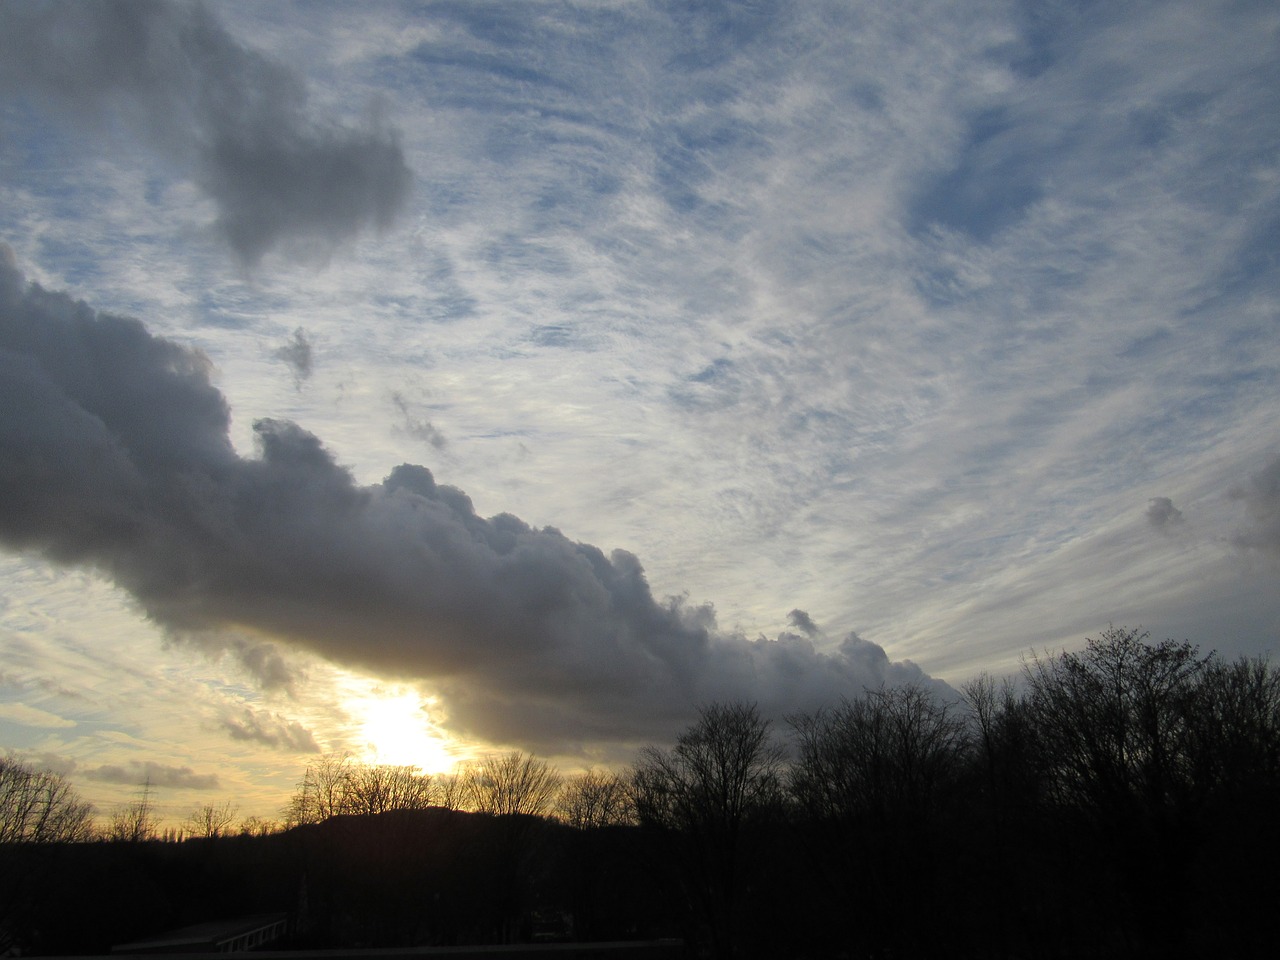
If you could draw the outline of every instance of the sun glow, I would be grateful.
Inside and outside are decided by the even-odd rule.
[[[434,700],[412,689],[379,687],[348,701],[347,707],[357,724],[354,738],[357,751],[370,763],[416,766],[429,773],[441,772],[452,768],[458,759],[451,749],[451,742],[436,726],[431,715]]]

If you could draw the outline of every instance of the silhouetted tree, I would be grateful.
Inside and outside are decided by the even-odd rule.
[[[1196,830],[1184,831],[1184,840],[1199,840],[1197,851],[1187,857],[1186,878],[1198,881],[1199,890],[1187,897],[1197,909],[1190,916],[1213,919],[1215,923],[1199,932],[1197,953],[1244,957],[1269,957],[1275,951],[1270,925],[1257,922],[1280,902],[1280,876],[1275,867],[1280,848],[1280,826],[1274,812],[1280,808],[1280,673],[1266,660],[1242,659],[1226,664],[1215,658],[1208,663],[1197,686],[1194,708],[1190,717],[1190,770],[1195,800],[1189,815]]]
[[[29,915],[56,894],[59,871],[40,856],[52,846],[89,840],[93,836],[92,806],[81,800],[62,775],[37,769],[11,758],[0,758],[0,956],[19,955],[27,945],[27,933],[32,926]]]
[[[1000,955],[1026,955],[1053,943],[1065,954],[1174,957],[1186,955],[1268,956],[1272,948],[1255,921],[1280,894],[1273,866],[1280,835],[1272,812],[1280,803],[1280,676],[1264,661],[1225,663],[1182,642],[1152,643],[1141,629],[1108,628],[1077,652],[1032,657],[1024,669],[1022,692],[982,677],[964,690],[973,713],[973,780],[981,816],[970,831],[988,855],[975,858],[974,875],[1010,909],[995,916]]]
[[[424,809],[433,802],[433,778],[408,765],[377,765],[357,762],[347,754],[326,755],[309,766],[284,812],[285,823],[291,825],[318,823],[338,815],[373,815],[395,810]]]
[[[575,829],[589,829],[632,822],[634,818],[628,784],[623,778],[611,772],[592,769],[565,779],[555,805],[558,818]]]
[[[1064,653],[1053,659],[1034,658],[1025,669],[1029,705],[1040,743],[1040,755],[1055,802],[1081,812],[1101,827],[1127,829],[1139,821],[1164,823],[1190,791],[1188,759],[1192,729],[1188,721],[1196,703],[1196,688],[1209,661],[1193,645],[1169,641],[1153,646],[1146,643],[1147,634],[1132,629],[1110,628],[1088,642],[1082,653]]]
[[[456,770],[450,773],[437,775],[435,779],[435,794],[434,799],[436,804],[446,809],[455,811],[459,810],[465,805],[466,793],[466,775],[465,770],[461,771]]]
[[[279,832],[282,827],[277,820],[254,815],[243,818],[237,832],[242,836],[253,837],[264,837]]]
[[[981,922],[973,925],[975,940],[992,945],[995,957],[1025,956],[1031,938],[1060,920],[1062,893],[1046,894],[1052,871],[1045,854],[1053,845],[1044,837],[1041,811],[1044,792],[1037,765],[1035,729],[1027,706],[1008,677],[999,682],[984,674],[961,687],[971,715],[970,783],[973,816],[965,835],[975,884],[1009,908],[982,915]]]
[[[872,691],[824,712],[792,718],[800,752],[791,770],[790,786],[816,866],[825,870],[827,886],[839,896],[851,914],[847,935],[860,951],[912,956],[929,952],[931,945],[920,941],[928,932],[910,921],[907,912],[942,908],[939,872],[942,843],[947,836],[966,742],[964,723],[954,709],[920,685]]]
[[[236,808],[229,800],[219,805],[205,804],[193,810],[183,823],[184,828],[188,834],[194,837],[209,839],[226,835],[235,818]]]
[[[345,784],[346,792],[341,806],[344,812],[355,814],[376,814],[394,810],[411,810],[424,809],[431,804],[433,796],[432,778],[411,766],[357,764],[350,767]]]
[[[465,772],[464,789],[470,807],[477,812],[498,815],[517,815],[542,816],[549,813],[556,799],[561,783],[561,777],[547,762],[517,751],[506,754],[486,756]]]
[[[108,840],[127,843],[137,843],[156,839],[157,828],[150,796],[151,790],[150,781],[146,780],[138,800],[117,807],[111,814],[106,825],[105,836]]]
[[[618,918],[627,909],[635,910],[635,904],[622,902],[625,896],[622,890],[631,874],[631,860],[620,845],[621,828],[634,823],[629,785],[626,779],[612,772],[591,769],[566,779],[556,802],[556,818],[573,829],[561,839],[575,931],[578,936],[588,939],[615,938],[619,930]]]
[[[540,854],[543,835],[543,818],[551,812],[561,785],[561,776],[545,761],[519,751],[489,755],[461,770],[462,803],[474,812],[495,818],[496,822],[488,837],[488,844],[476,853],[486,865],[492,893],[490,920],[501,942],[513,942],[518,935],[524,911],[550,865]]]
[[[1280,782],[1280,674],[1265,660],[1242,659],[1229,664],[1214,660],[1209,662],[1200,679],[1190,725],[1192,764],[1191,774],[1200,793],[1213,795],[1215,802],[1257,806],[1273,793]]]
[[[762,865],[759,855],[760,833],[753,828],[775,816],[782,799],[781,778],[783,751],[771,738],[769,722],[760,716],[755,704],[713,704],[700,710],[698,722],[679,736],[672,750],[650,747],[643,750],[632,774],[633,801],[639,823],[657,833],[675,859],[689,907],[705,927],[710,949],[719,958],[733,955],[742,926],[743,891]]]
[[[60,774],[35,769],[12,758],[0,758],[0,843],[30,842],[39,843],[84,841],[92,837],[92,806],[82,800]]]
[[[304,775],[283,814],[284,821],[289,826],[318,823],[346,812],[346,807],[353,764],[350,754],[326,754],[318,761],[307,766]]]
[[[1146,633],[1136,629],[1109,627],[1080,652],[1065,652],[1052,659],[1034,658],[1026,666],[1027,706],[1035,730],[1037,765],[1052,816],[1073,827],[1079,870],[1095,895],[1090,908],[1130,952],[1176,956],[1189,949],[1184,931],[1193,911],[1189,870],[1191,854],[1200,845],[1201,803],[1195,777],[1196,715],[1202,708],[1202,683],[1213,658],[1200,655],[1193,645],[1171,641],[1148,645]]]

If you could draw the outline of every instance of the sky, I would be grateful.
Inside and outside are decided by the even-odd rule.
[[[149,783],[163,816],[230,799],[245,813],[275,814],[309,762],[330,751],[439,771],[487,749],[529,750],[565,768],[626,762],[642,744],[665,742],[711,701],[750,700],[778,719],[889,683],[959,685],[985,671],[1000,677],[1117,624],[1236,656],[1276,656],[1280,611],[1280,8],[1271,2],[762,1],[758,2],[40,3],[0,5],[0,750],[63,773],[105,812]]]

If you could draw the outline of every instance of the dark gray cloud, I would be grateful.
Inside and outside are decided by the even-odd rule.
[[[788,621],[791,626],[799,630],[807,636],[812,637],[819,633],[819,629],[807,612],[797,608],[792,610],[788,615]]]
[[[232,637],[227,640],[226,648],[243,668],[266,690],[280,690],[290,693],[295,692],[295,687],[300,678],[277,648],[271,643],[244,637]]]
[[[1184,520],[1183,513],[1174,506],[1171,499],[1167,497],[1155,497],[1150,499],[1146,514],[1149,523],[1158,529],[1166,529],[1181,524]]]
[[[1280,455],[1261,470],[1252,476],[1247,484],[1232,491],[1232,497],[1243,502],[1248,520],[1248,525],[1237,532],[1234,541],[1241,548],[1259,551],[1280,561]]]
[[[273,358],[282,361],[290,368],[296,388],[300,388],[302,383],[309,379],[313,371],[313,347],[302,327],[295,329],[290,340],[272,352]]]
[[[352,126],[312,117],[303,81],[285,66],[236,41],[203,5],[149,0],[80,3],[68,2],[0,4],[0,96],[25,99],[42,110],[52,110],[78,128],[124,128],[182,167],[217,204],[219,228],[241,261],[250,266],[279,242],[308,255],[324,255],[365,228],[387,228],[408,197],[411,176],[395,133],[374,115]]]
[[[316,437],[290,422],[257,421],[258,457],[239,457],[228,440],[229,407],[210,381],[205,356],[149,334],[138,321],[96,313],[84,304],[25,283],[10,262],[0,266],[0,543],[66,563],[91,565],[132,594],[152,618],[182,638],[209,636],[224,649],[227,635],[295,645],[347,665],[382,674],[430,679],[445,698],[450,726],[460,732],[545,749],[606,740],[620,745],[667,734],[687,721],[694,706],[716,699],[751,698],[774,716],[805,709],[885,683],[926,677],[912,664],[891,664],[881,648],[852,636],[831,655],[796,633],[754,641],[718,630],[711,607],[654,598],[636,556],[572,541],[553,528],[535,529],[509,513],[482,519],[462,490],[438,483],[425,467],[401,464],[382,483],[359,487]]]
[[[289,720],[277,714],[246,707],[237,712],[230,712],[219,718],[219,726],[236,740],[257,742],[279,750],[304,753],[319,753],[320,748],[311,731],[297,721]]]
[[[126,766],[111,764],[86,769],[83,775],[89,779],[110,783],[141,786],[145,784],[161,788],[217,789],[219,785],[218,776],[211,774],[197,774],[189,767],[180,767],[153,762],[130,761]]]

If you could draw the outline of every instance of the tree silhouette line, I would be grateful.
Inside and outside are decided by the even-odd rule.
[[[61,778],[9,760],[0,765],[1,948],[89,953],[151,930],[221,915],[279,910],[294,917],[292,945],[315,948],[678,937],[692,955],[718,957],[1270,957],[1269,908],[1277,901],[1280,842],[1280,675],[1266,660],[1225,661],[1183,642],[1151,643],[1141,631],[1113,627],[1074,653],[1031,657],[1015,680],[975,679],[949,700],[921,686],[876,689],[775,725],[749,703],[708,704],[672,745],[645,747],[629,769],[560,776],[547,762],[520,752],[488,756],[444,777],[326,755],[307,768],[278,823],[249,818],[236,831],[231,804],[198,807],[185,824],[185,843],[155,843],[144,810],[108,822],[112,843],[92,843],[92,813]],[[123,871],[155,893],[142,912],[108,904],[82,920],[80,934],[50,940],[50,914],[84,902],[86,884]]]

